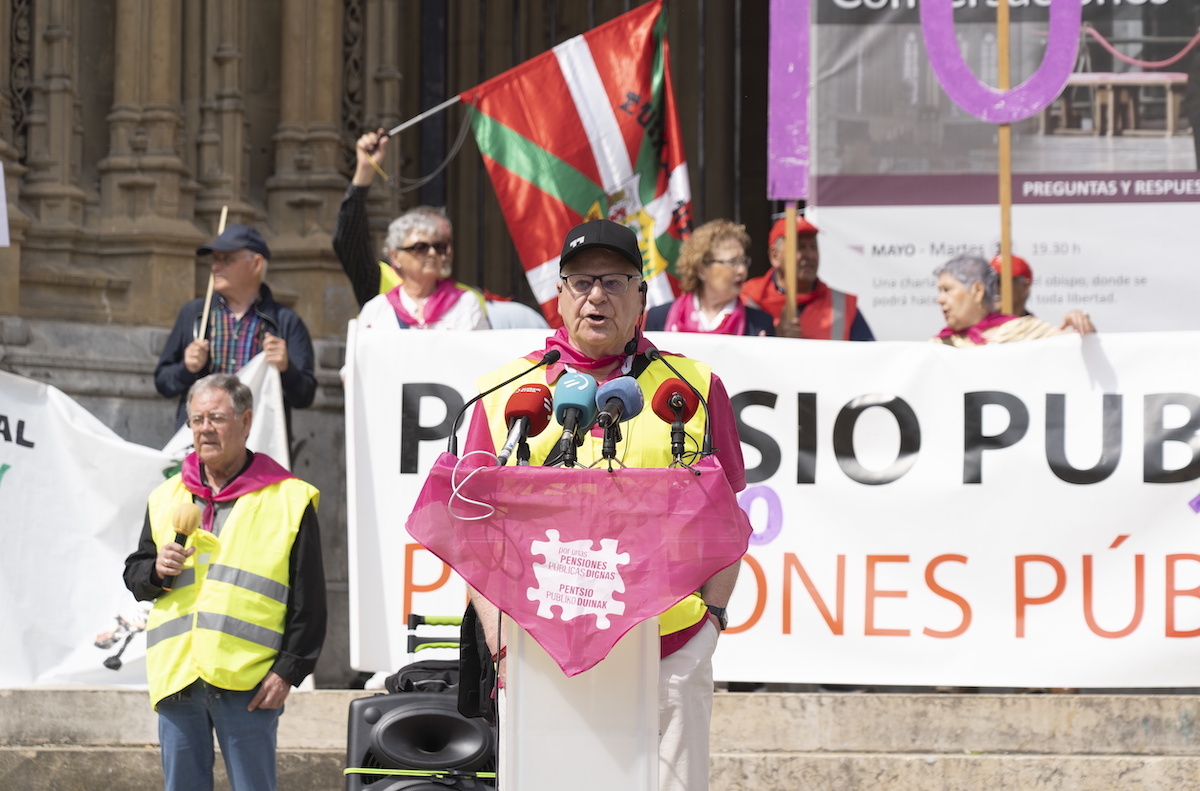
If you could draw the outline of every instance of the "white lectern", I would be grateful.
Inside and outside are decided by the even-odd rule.
[[[507,679],[500,709],[500,791],[657,791],[659,642],[657,616],[702,586],[714,574],[743,557],[751,528],[716,460],[704,459],[694,471],[674,468],[570,469],[528,466],[461,468],[458,458],[444,453],[433,467],[407,523],[409,533],[443,560],[507,615]]]
[[[507,684],[500,722],[499,782],[503,791],[618,791],[656,791],[658,784],[658,677],[659,647],[658,620],[652,617],[627,633],[602,662],[582,673],[568,678],[541,646],[511,620],[507,619]]]

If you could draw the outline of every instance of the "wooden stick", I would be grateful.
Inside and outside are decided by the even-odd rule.
[[[1012,315],[1014,307],[1012,281],[1012,245],[1011,226],[1012,204],[1012,167],[1011,124],[1003,123],[998,126],[999,197],[1000,211],[1001,297],[1001,312]],[[1008,3],[1002,2],[997,5],[998,87],[1002,92],[1011,89],[1009,38],[1010,31]]]
[[[784,258],[783,275],[785,294],[785,301],[781,316],[782,322],[786,324],[792,322],[796,316],[796,285],[795,281],[796,269],[797,233],[796,229],[797,217],[797,204],[795,200],[785,201],[785,220],[786,226],[784,240],[785,244],[783,252]]]
[[[215,278],[210,268],[210,273],[199,335],[197,339],[203,339],[206,335],[212,298],[214,290]],[[222,234],[225,228],[228,212],[228,205],[223,205],[218,228],[218,237]]]

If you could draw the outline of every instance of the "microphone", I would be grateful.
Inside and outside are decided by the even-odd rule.
[[[554,455],[560,456],[563,467],[575,467],[576,450],[582,439],[582,432],[586,431],[594,423],[597,411],[595,400],[598,384],[590,374],[575,372],[562,376],[556,387],[554,397],[554,414],[557,422],[564,428]]]
[[[679,373],[655,347],[651,346],[644,351],[645,356],[652,361],[660,361],[691,390],[705,411],[705,425],[701,455],[702,457],[710,455],[714,452],[712,446],[711,419],[708,405],[698,389]]]
[[[507,441],[497,457],[498,466],[504,466],[518,444],[524,442],[526,438],[540,434],[548,426],[552,413],[552,403],[549,388],[542,384],[526,384],[518,388],[510,397],[505,408],[505,417],[509,427],[509,433]]]
[[[662,383],[652,398],[652,409],[658,417],[671,425],[671,454],[676,461],[681,461],[684,450],[685,435],[684,425],[695,413],[699,405],[699,400],[685,382],[677,378],[671,378]]]
[[[544,354],[540,360],[529,368],[506,380],[474,396],[466,402],[456,415],[452,424],[448,445],[448,452],[454,456],[458,455],[457,431],[460,423],[468,408],[474,403],[493,392],[511,383],[544,365],[550,365],[558,361],[561,356],[561,352],[555,348]]]
[[[175,543],[181,547],[185,546],[189,536],[201,525],[201,509],[191,501],[181,503],[173,510],[171,521],[176,532]],[[177,575],[171,575],[163,580],[162,589],[166,591],[172,590]]]
[[[596,393],[596,405],[599,410],[597,422],[601,427],[606,429],[618,423],[627,421],[640,413],[643,409],[645,400],[641,388],[634,377],[626,375],[611,380],[600,386]]]

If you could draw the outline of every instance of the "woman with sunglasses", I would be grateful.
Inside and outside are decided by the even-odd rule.
[[[359,322],[361,327],[472,330],[489,328],[483,294],[452,279],[453,230],[444,210],[428,206],[418,206],[403,213],[390,224],[384,247],[384,261],[378,261],[371,248],[365,199],[375,175],[375,168],[384,155],[388,138],[379,136],[381,131],[363,134],[356,147],[357,160],[355,174],[341,205],[333,235],[333,247],[350,279],[360,306]]]
[[[448,221],[427,207],[419,207],[401,214],[389,227],[384,252],[396,276],[396,284],[392,289],[373,298],[364,305],[359,316],[360,325],[364,327],[395,326],[414,329],[489,329],[481,293],[450,278],[452,245]]]
[[[698,227],[683,244],[676,266],[683,295],[670,304],[657,306],[649,311],[646,318],[646,329],[682,332],[700,332],[760,336],[774,336],[773,318],[763,311],[746,306],[740,292],[749,275],[750,259],[746,252],[751,241],[744,227],[720,218]]]

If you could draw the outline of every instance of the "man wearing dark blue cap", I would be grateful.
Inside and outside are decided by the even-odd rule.
[[[268,286],[263,282],[271,252],[261,234],[252,227],[236,224],[228,226],[215,240],[197,249],[197,256],[211,256],[214,291],[206,330],[201,338],[205,299],[192,300],[181,309],[155,370],[155,387],[164,397],[180,397],[176,429],[183,425],[186,415],[186,395],[193,382],[211,373],[235,373],[260,352],[265,352],[267,362],[279,369],[290,437],[290,408],[307,408],[314,400],[316,385],[311,337],[304,323],[294,311],[276,302]]]

